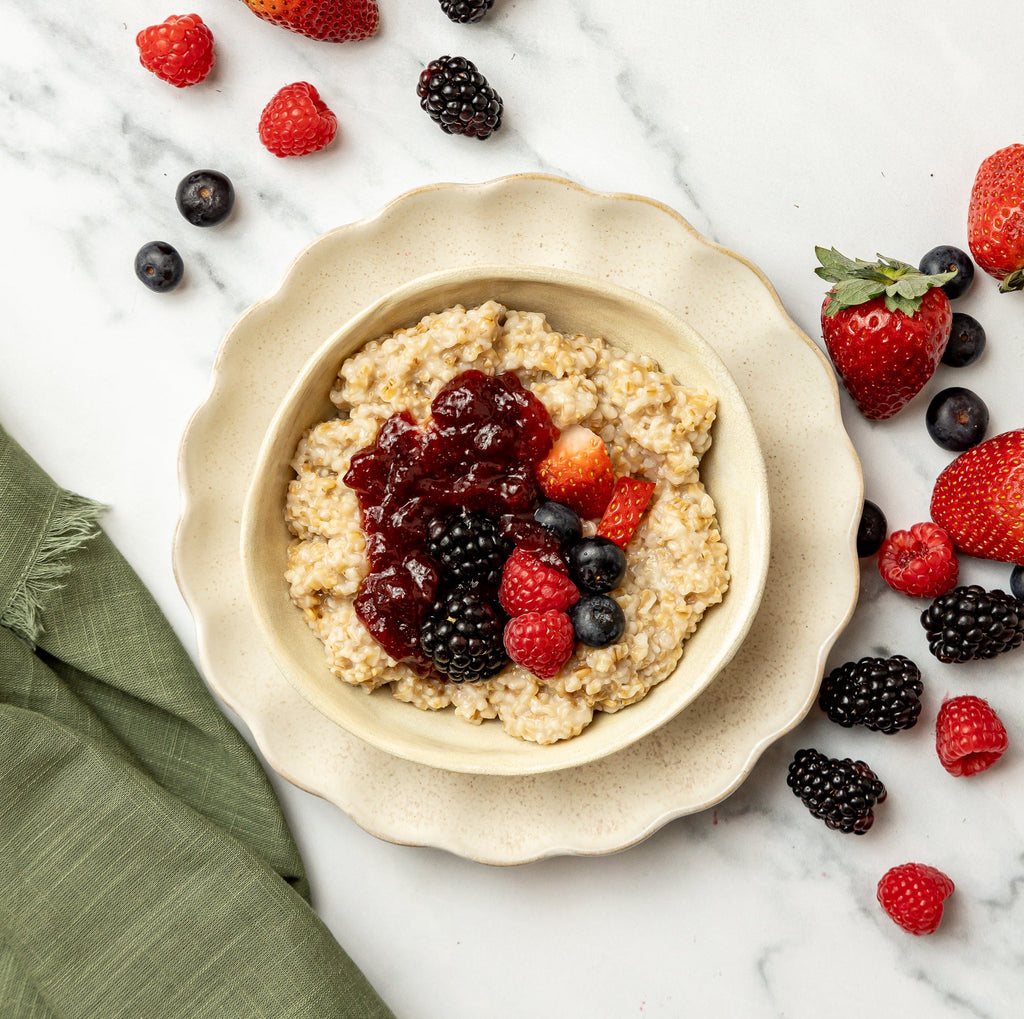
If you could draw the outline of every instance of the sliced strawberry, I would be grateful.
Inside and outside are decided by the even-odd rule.
[[[594,519],[602,515],[611,497],[615,481],[613,469],[607,449],[601,439],[587,428],[579,425],[573,425],[563,430],[546,457],[537,464],[536,475],[544,493],[549,499],[568,505],[583,518]]]
[[[596,533],[613,541],[620,547],[625,548],[634,533],[656,487],[653,482],[624,476],[617,480],[610,500],[600,520]]]
[[[572,580],[563,572],[548,565],[536,554],[524,548],[517,548],[505,562],[499,593],[499,600],[502,606],[511,617],[530,611],[541,612],[550,609],[564,611],[579,600],[579,592]]]

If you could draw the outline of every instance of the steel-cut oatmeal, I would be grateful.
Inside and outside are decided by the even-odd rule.
[[[330,396],[338,412],[303,435],[295,452],[284,514],[293,536],[285,572],[291,597],[325,647],[327,666],[341,680],[371,692],[387,685],[395,697],[423,710],[450,709],[470,723],[498,719],[510,736],[545,744],[577,736],[599,712],[614,712],[636,702],[672,671],[706,610],[721,601],[728,586],[727,550],[719,530],[714,503],[699,477],[700,460],[709,447],[717,403],[713,394],[678,383],[648,358],[619,350],[602,339],[555,331],[541,313],[514,311],[491,300],[475,308],[453,307],[368,344],[342,363]],[[539,442],[580,425],[602,439],[616,476],[653,483],[653,493],[625,549],[625,574],[611,594],[621,609],[625,628],[607,647],[574,643],[567,660],[549,677],[504,658],[480,679],[456,682],[439,672],[416,646],[416,628],[437,605],[445,582],[432,541],[451,517],[475,506],[491,513],[506,555],[518,542],[537,545],[531,507],[544,498],[530,469],[516,461],[503,479],[474,482],[477,464],[452,469],[446,506],[436,506],[429,469],[432,446],[424,436],[440,419],[439,401],[476,408],[484,388],[505,404],[521,409]],[[389,472],[387,493],[368,502],[366,477],[383,462]],[[477,448],[486,446],[486,428],[471,421],[449,431]],[[417,485],[400,505],[394,493],[418,469]],[[583,519],[582,536],[594,536],[599,521]],[[475,583],[455,601],[468,606],[477,592]],[[415,536],[395,552],[389,535]],[[497,621],[479,625],[500,628],[506,619],[499,606]],[[390,532],[379,523],[388,512]]]

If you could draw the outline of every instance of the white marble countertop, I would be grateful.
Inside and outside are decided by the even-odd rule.
[[[501,1],[479,26],[451,25],[433,0],[382,0],[381,31],[370,41],[338,46],[310,41],[256,20],[238,0],[208,0],[195,6],[217,37],[218,66],[204,85],[176,91],[138,66],[134,33],[177,12],[151,0],[111,0],[98,7],[11,0],[0,42],[4,335],[0,348],[0,421],[64,485],[110,505],[105,526],[194,651],[194,625],[172,574],[171,546],[179,508],[177,448],[192,411],[205,399],[220,340],[243,310],[275,290],[294,256],[323,231],[368,216],[405,190],[441,181],[476,182],[532,170],[567,177],[593,190],[642,194],[674,208],[708,238],[747,257],[767,275],[794,321],[816,341],[823,284],[813,274],[816,243],[868,258],[878,252],[912,261],[940,242],[966,247],[966,206],[980,159],[1015,140],[1024,117],[1014,5],[992,3],[983,18],[948,0],[925,5],[622,4],[617,0]],[[867,563],[856,613],[829,656],[831,665],[865,654],[910,653],[926,676],[923,724],[893,738],[831,725],[818,710],[764,753],[746,783],[714,809],[672,821],[636,847],[602,858],[557,857],[505,869],[373,838],[331,804],[274,777],[310,871],[317,910],[401,1018],[876,1015],[1005,1017],[1018,1014],[1024,985],[1020,932],[1024,918],[1024,713],[1018,657],[954,668],[930,660],[915,619],[922,605],[889,591]],[[950,458],[924,430],[925,395],[890,422],[869,424],[843,396],[843,417],[863,465],[865,491],[899,528],[926,518],[931,482]],[[869,760],[891,790],[874,828],[864,839],[828,832],[785,787],[786,764],[801,745]],[[1019,426],[1022,301],[983,276],[957,307],[983,321],[990,346],[975,366],[939,370],[924,393],[957,383],[976,390],[990,405],[992,433]],[[505,127],[486,143],[444,136],[418,107],[414,86],[422,65],[445,52],[471,57],[506,100]],[[970,781],[950,778],[934,757],[932,722],[943,695],[969,692],[990,698],[1010,730],[1011,749],[995,769]],[[276,160],[259,145],[255,120],[279,86],[302,78],[316,83],[340,120],[339,141],[309,159]],[[874,885],[887,867],[915,858],[942,868],[958,885],[938,934],[918,939],[899,931],[874,903]],[[213,230],[194,230],[175,211],[173,187],[187,171],[209,165],[229,174],[239,195],[233,219]],[[177,245],[187,263],[188,283],[171,295],[152,295],[133,276],[134,251],[157,237]],[[965,559],[963,580],[1007,588],[1010,567]]]

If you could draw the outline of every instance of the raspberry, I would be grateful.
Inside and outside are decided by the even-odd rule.
[[[877,885],[877,899],[884,910],[901,928],[915,935],[932,934],[937,928],[942,918],[944,900],[956,889],[952,880],[942,872],[928,865],[910,862],[892,868],[883,875]]]
[[[503,111],[502,99],[472,62],[463,57],[445,55],[429,63],[421,73],[416,87],[421,106],[446,133],[485,139],[500,128]]]
[[[198,14],[170,16],[163,23],[147,27],[138,33],[136,39],[141,64],[161,79],[180,88],[203,82],[214,65],[213,35]]]
[[[517,616],[529,611],[542,612],[549,609],[564,611],[579,600],[580,595],[578,589],[565,573],[545,564],[537,555],[523,548],[516,548],[505,564],[499,591],[499,599],[503,608],[511,616]]]
[[[931,653],[942,663],[961,663],[977,659],[988,659],[1018,647],[1024,640],[1024,603],[1001,590],[988,591],[977,585],[957,587],[935,599],[921,615],[921,623],[925,629]]]
[[[863,761],[830,758],[814,749],[802,749],[797,751],[788,769],[787,784],[816,818],[823,819],[830,829],[861,835],[871,828],[874,820],[873,806],[886,800],[886,791],[884,785]]]
[[[819,705],[833,722],[847,728],[860,724],[871,730],[887,733],[909,729],[915,725],[921,712],[920,696],[923,690],[920,669],[905,656],[897,655],[890,658],[866,657],[854,662],[848,662],[832,670],[824,679],[819,696]]]
[[[278,157],[305,155],[322,149],[332,141],[337,131],[337,120],[334,114],[323,102],[316,88],[307,82],[301,81],[285,86],[277,92],[263,110],[259,122],[259,136],[266,148]]]
[[[1008,745],[1007,732],[997,714],[985,700],[975,696],[967,695],[946,700],[941,706],[936,721],[936,748],[940,762],[949,773],[958,777],[969,776],[988,769],[1000,759]]]
[[[572,623],[567,613],[551,609],[541,612],[530,611],[512,618],[506,625],[504,635],[504,646],[511,660],[528,670],[541,679],[548,679],[555,675],[571,656],[575,645],[575,639]]]
[[[953,544],[945,530],[930,521],[913,525],[909,530],[893,531],[883,543],[878,556],[878,567],[881,575],[888,585],[897,591],[915,597],[935,597],[945,593],[955,586],[958,576],[959,564]]]

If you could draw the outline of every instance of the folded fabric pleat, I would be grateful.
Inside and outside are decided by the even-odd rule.
[[[102,507],[60,489],[0,427],[0,840],[0,1000],[4,1019],[206,1019],[385,1017],[393,1015],[309,905],[306,873],[273,788],[253,752],[216,705],[187,653],[153,599],[98,524]]]

